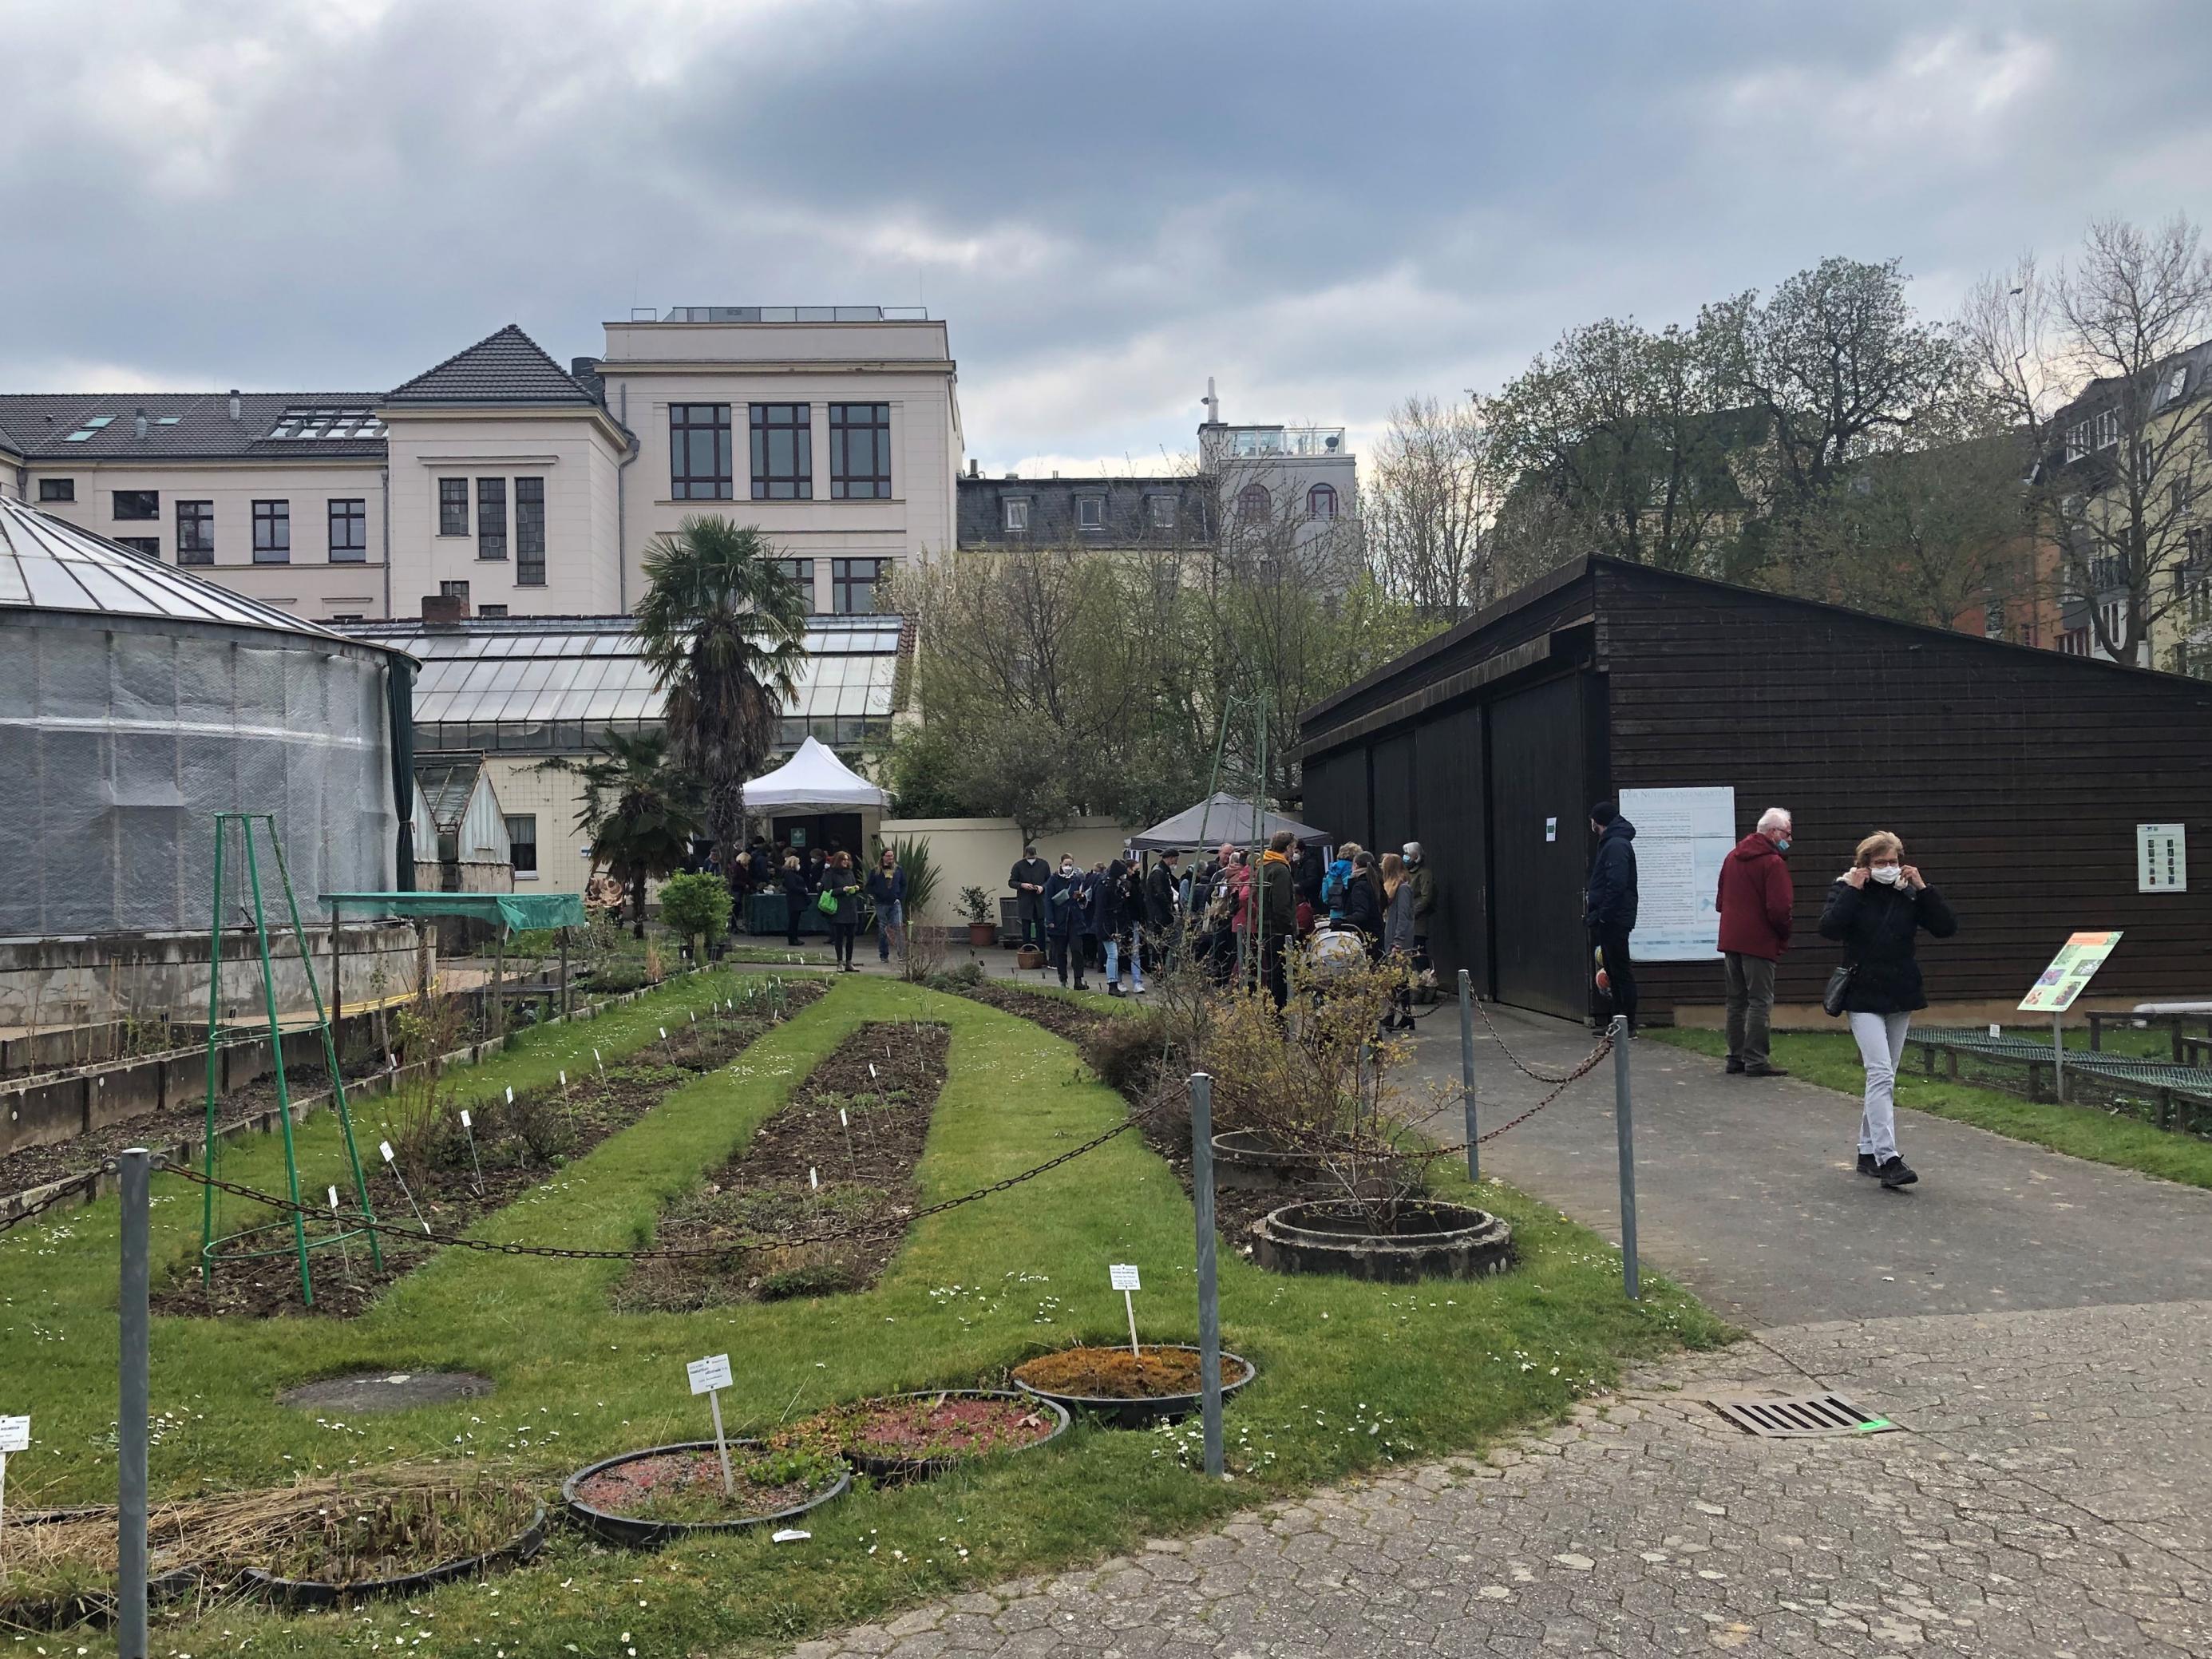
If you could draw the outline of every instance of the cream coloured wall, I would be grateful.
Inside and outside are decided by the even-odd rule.
[[[471,605],[504,604],[512,616],[610,614],[622,610],[613,527],[615,469],[623,448],[618,433],[605,416],[591,410],[417,410],[402,407],[380,410],[387,424],[392,532],[392,616],[419,616],[421,600],[450,580],[469,582]],[[519,582],[514,529],[514,479],[542,478],[545,496],[546,583],[526,586]],[[507,548],[504,560],[477,557],[476,480],[493,477],[507,479]],[[440,535],[439,479],[465,477],[470,483],[469,534]]]
[[[163,563],[177,565],[177,501],[209,500],[215,507],[214,562],[184,567],[198,576],[316,622],[346,614],[374,618],[384,615],[385,492],[382,462],[371,459],[277,465],[252,462],[35,461],[29,465],[24,498],[56,516],[100,536],[157,538]],[[365,504],[367,549],[364,562],[332,563],[329,559],[327,502],[332,499],[361,499]],[[252,503],[258,500],[285,500],[289,503],[291,547],[287,562],[256,564],[252,554]],[[159,514],[153,520],[116,520],[112,512],[115,491],[149,491],[159,495]],[[39,479],[67,477],[75,484],[75,501],[40,501]]]
[[[998,899],[1009,893],[1007,872],[1022,854],[1020,828],[1011,819],[972,818],[924,820],[886,818],[878,832],[886,842],[905,836],[926,839],[939,874],[929,914],[909,918],[933,925],[955,927],[963,923],[957,899],[963,887],[980,886],[991,896],[993,921],[996,921]],[[1073,854],[1084,867],[1119,856],[1132,830],[1106,819],[1087,819],[1038,838],[1039,854],[1054,864],[1063,851]]]
[[[505,816],[530,815],[536,818],[538,871],[534,881],[526,872],[517,878],[515,890],[526,892],[582,892],[590,872],[589,862],[580,853],[586,839],[574,825],[583,799],[580,781],[573,774],[538,771],[538,757],[505,757],[487,755],[484,767]]]

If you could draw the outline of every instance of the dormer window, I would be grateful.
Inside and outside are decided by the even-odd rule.
[[[385,436],[385,427],[366,407],[301,407],[287,408],[267,437],[271,441],[374,440]]]
[[[1077,497],[1077,523],[1079,530],[1092,532],[1103,531],[1104,525],[1103,499],[1097,496],[1085,495]]]
[[[1029,530],[1030,502],[1027,499],[1006,500],[1004,504],[1005,516],[1005,528],[1010,532],[1025,532]]]

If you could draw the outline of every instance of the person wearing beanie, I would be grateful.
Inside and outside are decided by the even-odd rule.
[[[1629,939],[1638,917],[1638,867],[1632,843],[1636,832],[1632,824],[1620,815],[1615,803],[1605,799],[1590,808],[1590,830],[1598,841],[1585,891],[1585,924],[1600,954],[1616,1013],[1626,1019],[1631,1036],[1636,1032],[1637,991]]]

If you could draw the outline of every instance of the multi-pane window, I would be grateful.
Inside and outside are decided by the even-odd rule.
[[[159,491],[118,491],[112,492],[112,517],[118,520],[143,520],[157,519],[159,515]]]
[[[1004,501],[1006,530],[1014,532],[1026,532],[1030,527],[1030,502],[1025,499]]]
[[[833,560],[833,612],[841,615],[866,615],[874,613],[874,590],[890,561],[883,558],[840,558]]]
[[[439,492],[439,535],[443,536],[467,536],[470,532],[470,499],[469,481],[465,477],[442,477],[438,480]]]
[[[1104,502],[1102,497],[1085,495],[1076,499],[1078,529],[1085,531],[1099,531],[1104,528]]]
[[[158,537],[126,536],[113,538],[121,545],[137,554],[149,558],[158,559],[160,556],[160,541]]]
[[[672,496],[675,499],[731,499],[733,495],[731,405],[716,404],[679,404],[670,405]]]
[[[1148,499],[1150,521],[1152,527],[1160,530],[1171,530],[1176,527],[1177,502],[1174,496],[1163,495],[1154,495]]]
[[[546,580],[545,550],[544,482],[542,477],[526,477],[514,479],[514,525],[517,585],[544,586]]]
[[[330,498],[327,503],[329,560],[333,562],[362,562],[366,561],[367,544],[365,500],[356,498]]]
[[[814,561],[811,559],[783,558],[774,561],[782,574],[798,586],[805,599],[809,612],[813,611],[814,580]]]
[[[1237,509],[1239,519],[1249,523],[1261,521],[1269,517],[1271,511],[1271,495],[1264,485],[1255,483],[1244,487],[1237,495]]]
[[[505,618],[508,614],[508,607],[504,604],[483,603],[477,607],[477,616],[484,618]]]
[[[891,496],[889,404],[832,404],[829,410],[833,499],[879,499]]]
[[[41,502],[73,502],[76,499],[74,478],[43,478],[40,481],[39,499]]]
[[[441,580],[440,583],[441,596],[448,599],[457,599],[465,603],[470,596],[470,581],[464,580]]]
[[[215,508],[212,501],[180,501],[175,503],[178,556],[179,564],[213,564],[215,550]]]
[[[1322,483],[1312,487],[1308,494],[1308,515],[1314,520],[1333,520],[1337,515],[1338,507],[1337,494],[1333,486]]]
[[[290,540],[289,501],[281,500],[257,500],[252,502],[252,556],[254,563],[289,563]]]
[[[535,874],[538,870],[536,823],[535,815],[507,815],[506,823],[510,843],[512,868],[518,874]]]
[[[477,556],[479,560],[505,560],[507,556],[507,480],[502,477],[480,477],[477,478]]]
[[[805,404],[757,404],[750,406],[751,471],[750,494],[754,500],[811,500],[811,406]]]

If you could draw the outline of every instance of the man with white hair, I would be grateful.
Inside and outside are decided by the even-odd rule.
[[[1755,829],[1723,859],[1715,900],[1725,970],[1729,1073],[1761,1078],[1788,1075],[1770,1061],[1769,1036],[1777,964],[1790,938],[1795,889],[1784,856],[1791,843],[1792,818],[1786,808],[1771,807],[1761,815]]]

